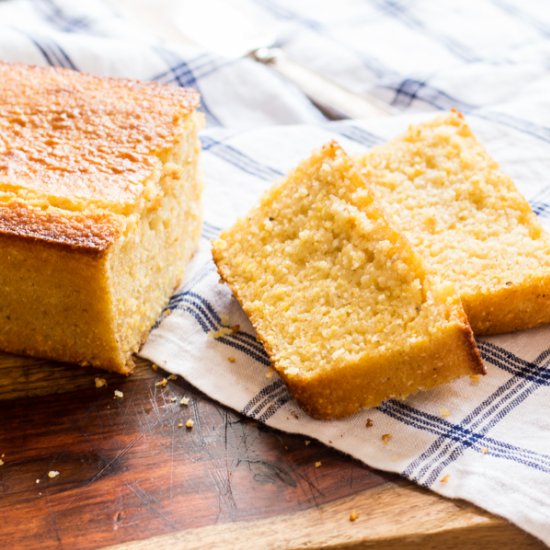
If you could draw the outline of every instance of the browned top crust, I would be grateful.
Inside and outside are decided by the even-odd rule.
[[[0,236],[6,238],[15,238],[23,242],[39,242],[51,246],[57,246],[69,251],[78,251],[93,255],[99,255],[106,251],[119,234],[121,226],[117,221],[115,216],[108,214],[84,214],[77,212],[57,211],[53,209],[45,210],[29,206],[19,201],[12,201],[8,204],[0,204]]]
[[[158,84],[110,78],[102,78],[64,69],[45,68],[0,62],[0,189],[12,193],[64,199],[67,203],[90,200],[115,211],[135,202],[143,190],[142,182],[160,162],[158,155],[173,145],[181,130],[181,121],[198,107],[198,95],[195,91]]]

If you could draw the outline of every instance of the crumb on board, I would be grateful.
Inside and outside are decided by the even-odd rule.
[[[153,363],[151,365],[151,369],[155,372],[157,372],[159,368],[159,366],[157,364]]]
[[[176,396],[173,396],[170,398],[170,402],[174,403],[177,402],[177,398]]]
[[[440,481],[441,484],[445,484],[449,482],[450,476],[451,475],[447,474],[441,478]]]
[[[183,426],[184,425],[182,421],[180,421],[181,422],[178,422],[177,426],[179,427],[177,428],[182,428]]]
[[[5,463],[1,458],[0,461],[0,466],[3,466]]]
[[[38,477],[35,481],[36,484],[39,484],[40,483],[40,479]]]
[[[95,383],[95,387],[99,389],[100,388],[107,386],[107,380],[104,378],[99,377],[95,377],[94,381]]]
[[[163,388],[167,386],[168,382],[167,378],[162,378],[161,380],[156,382],[155,385],[157,387],[163,387]]]
[[[480,449],[482,453],[483,454],[487,454],[489,453],[489,449],[486,447],[481,447],[481,449]]]
[[[354,522],[358,519],[359,515],[356,511],[351,511],[349,515],[349,520],[350,522]]]
[[[391,440],[392,439],[392,435],[388,433],[381,435],[381,439],[383,443],[383,444],[387,445]]]
[[[444,418],[451,416],[451,412],[448,408],[444,407],[443,406],[440,410],[440,416]]]
[[[479,383],[480,379],[481,376],[478,374],[473,374],[469,376],[472,385],[476,385]]]
[[[314,463],[314,467],[316,468],[320,468],[322,466],[322,462],[321,461],[317,461]]]
[[[186,428],[191,429],[192,429],[194,425],[194,421],[192,419],[188,419],[185,424]]]
[[[173,380],[171,381],[177,380],[178,376],[177,375],[172,373],[173,374],[170,374],[167,378],[167,380]]]
[[[367,418],[366,422],[366,426],[367,428],[371,428],[374,424],[371,418]]]
[[[60,472],[55,470],[52,470],[48,472],[48,477],[51,479],[53,479],[59,476],[60,474]]]
[[[270,379],[273,377],[274,373],[274,371],[270,368],[266,371],[265,376],[265,378]]]
[[[234,363],[236,362],[236,358],[232,356],[228,356],[230,357],[227,357],[227,359],[229,363]]]
[[[311,444],[311,440],[306,440],[308,439],[304,440],[304,442],[305,446],[309,446]]]
[[[190,401],[190,398],[186,396],[182,397],[179,403],[183,406],[188,406]]]
[[[117,399],[123,399],[124,395],[122,391],[118,390],[114,390],[114,398]]]
[[[299,414],[294,410],[291,410],[290,413],[292,417],[298,420],[300,418]]]

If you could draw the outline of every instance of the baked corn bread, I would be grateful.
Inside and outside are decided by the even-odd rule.
[[[273,364],[300,405],[312,416],[324,419],[347,416],[364,407],[374,406],[391,397],[404,397],[420,389],[427,389],[462,375],[483,372],[482,364],[459,299],[450,286],[437,287],[426,273],[421,259],[403,236],[389,225],[349,157],[334,142],[302,164],[284,181],[266,194],[258,207],[213,242],[213,256],[221,276],[227,282],[250,319]]]
[[[195,114],[199,98],[194,91],[117,79],[100,78],[72,71],[0,63],[0,312],[0,350],[95,366],[127,374],[133,367],[131,356],[139,347],[179,280],[199,238],[201,222],[200,206],[201,184],[197,175],[199,115]]]
[[[358,160],[363,176],[381,204],[423,258],[438,282],[449,281],[458,289],[474,334],[492,334],[524,329],[550,322],[550,240],[524,198],[478,141],[461,115],[454,111],[429,122],[410,127],[404,135],[373,149]]]

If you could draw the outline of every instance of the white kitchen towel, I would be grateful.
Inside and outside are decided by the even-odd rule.
[[[200,252],[193,261],[184,284],[172,298],[169,310],[152,333],[141,353],[171,371],[180,374],[211,397],[270,426],[316,438],[375,467],[399,473],[446,496],[464,498],[507,518],[550,545],[550,328],[479,340],[489,375],[477,381],[468,378],[400,402],[395,400],[346,420],[321,422],[310,419],[292,402],[283,384],[273,373],[251,327],[226,286],[218,284],[207,241],[253,205],[263,190],[327,140],[336,138],[350,152],[359,152],[401,131],[417,115],[377,121],[328,123],[293,86],[254,62],[192,45],[169,43],[126,20],[117,10],[118,1],[76,2],[72,0],[4,0],[0,2],[0,59],[59,66],[100,74],[147,79],[200,89],[209,128],[202,135],[205,182],[205,221]],[[502,0],[487,2],[374,0],[368,3],[355,0],[292,2],[288,0],[227,0],[221,3],[242,9],[252,26],[263,28],[295,60],[305,63],[336,82],[408,113],[456,106],[464,112],[485,145],[515,180],[543,221],[550,216],[550,109],[548,63],[550,48],[550,13],[543,2]],[[178,0],[162,0],[134,0],[136,5],[176,17]],[[240,330],[212,338],[212,332],[239,324]],[[218,11],[202,9],[215,20]]]
[[[141,354],[167,370],[179,374],[209,396],[239,412],[275,428],[312,437],[353,456],[371,466],[398,473],[445,496],[463,498],[504,517],[550,544],[550,327],[520,333],[480,339],[478,343],[489,374],[479,379],[468,377],[403,401],[391,400],[378,407],[339,421],[315,421],[303,413],[289,395],[285,386],[269,366],[268,359],[251,326],[227,286],[221,284],[210,255],[209,240],[254,204],[263,190],[314,149],[333,138],[354,154],[405,129],[407,123],[427,116],[415,115],[368,123],[344,122],[312,126],[273,127],[238,133],[217,129],[203,135],[203,167],[205,175],[205,223],[201,248],[191,266],[186,281],[170,301],[167,312],[142,349]],[[549,142],[509,127],[472,116],[468,118],[481,140],[514,178],[544,222],[547,210]],[[367,419],[372,419],[372,427],[366,427]],[[229,328],[238,325],[236,333]]]

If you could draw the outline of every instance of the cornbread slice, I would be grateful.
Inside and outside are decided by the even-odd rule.
[[[268,192],[258,207],[213,242],[213,255],[222,278],[226,280],[251,320],[273,363],[299,404],[311,415],[321,419],[348,416],[365,406],[373,406],[390,397],[404,397],[420,389],[427,389],[462,375],[483,372],[481,361],[459,299],[450,286],[436,287],[426,274],[421,260],[404,237],[389,225],[350,159],[336,144],[332,143],[303,163],[282,183]]]
[[[199,115],[194,114],[199,98],[194,91],[122,80],[95,77],[71,71],[0,63],[0,312],[0,350],[92,365],[127,374],[132,369],[131,353],[136,352],[180,278],[199,237],[201,222],[200,208],[201,184],[197,175]]]
[[[460,113],[452,112],[430,122],[410,127],[405,134],[382,146],[375,148],[358,160],[364,177],[380,203],[424,259],[428,268],[438,281],[450,281],[459,292],[473,331],[477,334],[491,334],[519,330],[550,322],[550,236],[545,232],[524,198],[478,141]]]

